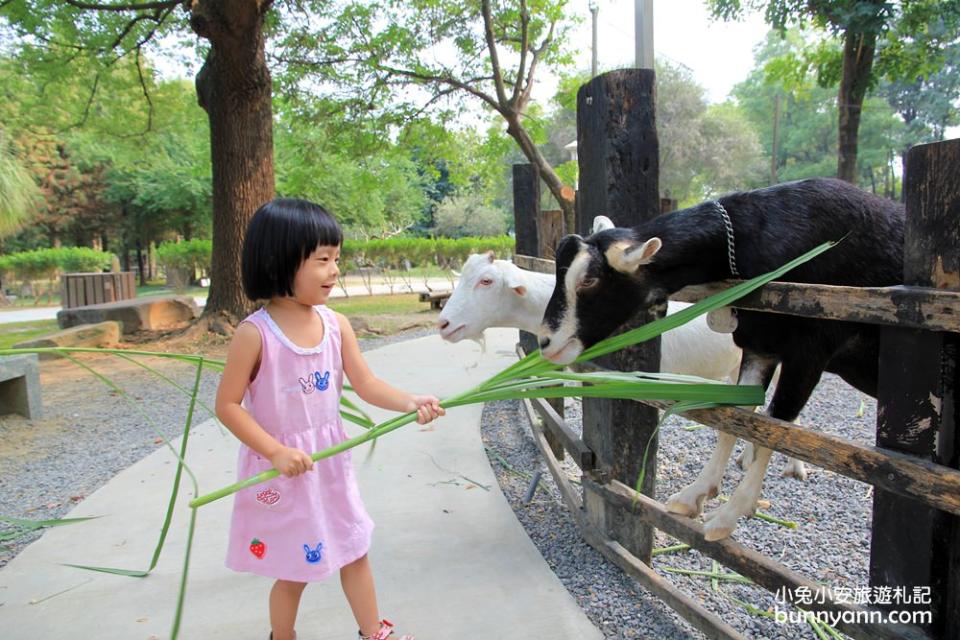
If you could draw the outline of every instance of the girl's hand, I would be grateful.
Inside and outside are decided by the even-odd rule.
[[[289,477],[294,477],[313,469],[313,460],[309,455],[298,449],[290,447],[281,447],[274,455],[270,457],[270,460],[276,470],[283,475]]]
[[[411,411],[416,409],[418,415],[417,422],[420,424],[426,424],[437,418],[446,414],[445,409],[441,407],[439,401],[436,397],[427,395],[415,395],[410,397],[412,405],[409,410]]]

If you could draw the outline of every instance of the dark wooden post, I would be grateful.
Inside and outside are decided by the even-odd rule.
[[[539,209],[540,195],[540,179],[538,167],[531,164],[513,164],[513,183],[516,254],[538,257],[544,257],[544,238],[537,228],[541,225],[541,214]],[[520,345],[526,353],[532,353],[539,349],[537,335],[521,330],[519,340]],[[564,456],[564,450],[559,440],[550,431],[545,430],[544,435],[554,454],[561,461]],[[563,398],[548,401],[562,418],[564,414]]]
[[[514,215],[515,237],[515,253],[521,255],[538,256],[539,243],[537,225],[540,197],[540,180],[538,168],[532,164],[513,164],[513,184]],[[531,353],[539,348],[536,336],[528,332],[520,331],[520,344],[526,353]]]
[[[554,260],[556,248],[564,234],[563,210],[548,210],[540,212],[537,222],[538,234],[538,257],[548,260]]]
[[[958,469],[957,426],[957,348],[960,338],[957,334],[887,327],[881,331],[877,445],[903,451]],[[914,587],[931,589],[930,604],[904,604],[895,600],[886,608],[932,612],[933,624],[924,626],[936,638],[960,638],[960,519],[909,499],[875,489],[870,570],[872,587],[905,587],[911,595]],[[907,209],[904,262],[904,283],[910,285],[960,290],[960,181],[960,140],[917,146],[908,153],[904,188]]]
[[[658,181],[658,142],[655,124],[654,72],[648,69],[629,69],[602,74],[579,89],[577,103],[578,153],[580,173],[577,228],[581,234],[589,234],[595,215],[606,215],[618,226],[632,226],[660,214]],[[657,441],[655,430],[659,418],[656,410],[632,401],[585,399],[583,403],[584,440],[613,477],[634,487],[646,452],[647,462],[643,492],[653,497],[655,488]],[[653,529],[606,503],[598,495],[586,490],[584,499],[591,522],[647,563],[651,560]],[[614,369],[659,371],[660,341],[656,340],[603,357],[598,364]],[[641,313],[625,325],[622,330],[654,320],[653,314]]]

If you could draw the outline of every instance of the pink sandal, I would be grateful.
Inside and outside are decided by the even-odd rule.
[[[390,640],[390,638],[393,633],[393,623],[386,619],[380,620],[380,628],[378,632],[370,636],[363,636],[361,632],[358,631],[359,640]],[[414,636],[408,635],[403,635],[396,640],[414,640]]]

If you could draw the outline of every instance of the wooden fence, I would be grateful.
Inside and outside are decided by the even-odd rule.
[[[871,323],[882,325],[876,444],[856,443],[737,408],[689,411],[685,417],[875,487],[871,542],[870,587],[931,587],[932,602],[921,607],[894,604],[902,610],[928,611],[931,621],[916,625],[885,623],[884,611],[842,601],[827,593],[824,603],[806,604],[796,597],[804,588],[815,592],[823,587],[774,560],[729,539],[707,543],[698,521],[671,514],[654,498],[657,409],[667,404],[598,399],[583,400],[583,438],[566,425],[557,406],[542,400],[527,401],[536,440],[558,488],[586,540],[710,638],[745,637],[651,568],[653,528],[667,533],[771,591],[785,594],[799,608],[845,613],[837,628],[856,638],[906,638],[947,639],[960,637],[960,452],[958,445],[957,353],[960,340],[960,174],[960,140],[915,147],[908,155],[905,185],[907,212],[904,286],[857,288],[773,282],[735,304],[740,308],[810,317]],[[607,215],[619,226],[632,226],[659,213],[656,132],[653,119],[653,72],[631,69],[598,76],[579,90],[578,99],[580,190],[577,195],[577,230],[587,234],[594,215]],[[553,261],[543,260],[542,239],[536,235],[538,177],[527,165],[514,170],[515,204],[517,239],[516,263],[525,269],[554,273]],[[657,371],[660,343],[652,341],[606,358],[595,364],[605,368]],[[576,489],[558,465],[564,449],[583,472],[582,491]],[[674,299],[696,302],[732,282],[684,288]],[[631,489],[648,441],[653,442],[642,495]],[[530,336],[521,336],[520,350],[536,348]]]

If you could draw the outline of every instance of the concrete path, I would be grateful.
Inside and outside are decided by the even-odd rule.
[[[40,307],[11,310],[0,308],[0,324],[56,319],[61,307]],[[346,287],[346,294],[343,288],[338,287],[333,290],[331,297],[336,298],[341,298],[347,295],[359,297],[370,295],[370,290],[375,295],[409,293],[409,288],[396,283],[392,288],[385,284],[375,282],[369,289],[361,284],[351,284]],[[425,284],[422,279],[416,280],[411,283],[415,293],[428,291],[427,285],[434,291],[445,291],[453,289],[447,278],[432,278]],[[206,296],[195,296],[194,299],[200,307],[205,306]]]
[[[472,640],[540,638],[586,640],[602,638],[546,564],[524,532],[499,489],[484,452],[479,431],[481,405],[456,408],[433,426],[409,425],[382,438],[369,461],[366,449],[355,449],[354,459],[365,503],[377,525],[371,554],[383,616],[393,619],[402,633],[414,633],[418,640]],[[69,516],[104,516],[94,521],[51,529],[0,571],[0,635],[7,640],[66,637],[145,640],[169,637],[184,554],[190,486],[186,483],[159,566],[147,579],[127,578],[64,567],[62,563],[146,569],[159,530],[174,469],[171,453],[161,449],[121,473],[79,505]],[[268,633],[267,601],[270,579],[228,571],[222,564],[231,502],[229,497],[199,509],[181,639],[265,640]],[[471,341],[450,346],[434,336],[390,345],[365,354],[380,377],[405,389],[448,397],[482,381],[514,361],[515,330],[489,330],[485,354]],[[300,640],[353,640],[357,630],[336,579],[307,588],[298,621]],[[187,457],[204,493],[233,482],[236,441],[211,420],[196,428]],[[372,409],[374,419],[384,419],[389,413]]]

